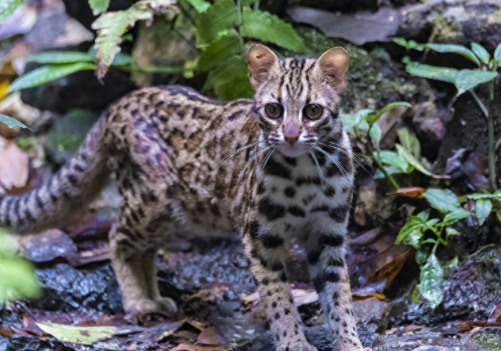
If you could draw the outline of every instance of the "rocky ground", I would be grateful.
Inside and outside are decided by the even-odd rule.
[[[123,313],[120,292],[110,265],[106,238],[120,200],[111,186],[93,206],[70,226],[23,239],[20,244],[20,252],[36,265],[36,271],[43,289],[43,296],[35,301],[0,306],[0,351],[78,350],[273,351],[273,346],[240,243],[227,241],[179,242],[162,253],[158,259],[161,292],[175,299],[181,308],[178,315],[168,319],[159,318],[136,327]],[[401,60],[408,53],[391,41],[395,36],[415,40],[466,44],[475,40],[492,52],[501,39],[501,5],[498,0],[410,0],[302,1],[294,4],[316,7],[308,11],[282,7],[284,1],[263,1],[271,10],[290,20],[315,56],[329,47],[341,45],[349,50],[351,59],[350,82],[342,103],[342,111],[351,113],[363,108],[379,108],[392,101],[408,101],[414,107],[387,115],[381,121],[383,147],[390,149],[395,145],[397,127],[406,126],[420,139],[424,156],[437,174],[449,174],[451,179],[424,185],[422,180],[413,178],[413,185],[451,187],[462,193],[485,189],[486,122],[472,97],[466,94],[456,98],[452,85],[409,76]],[[412,292],[419,278],[412,248],[393,244],[403,219],[388,202],[388,189],[361,168],[357,176],[357,195],[352,216],[348,261],[359,333],[364,344],[378,351],[395,350],[412,351],[501,351],[501,233],[494,227],[473,228],[466,223],[461,229],[463,236],[452,245],[461,262],[447,274],[444,302],[434,310],[425,303],[413,303]],[[126,73],[111,72],[101,86],[92,72],[81,72],[23,92],[20,98],[1,101],[0,112],[30,123],[31,131],[23,132],[0,129],[0,142],[20,145],[15,154],[0,154],[23,165],[10,180],[13,193],[21,193],[37,185],[71,156],[103,109],[116,98],[140,86],[169,82],[172,77],[144,74],[131,77]],[[56,48],[87,50],[91,45],[88,31],[92,20],[86,1],[67,0],[65,9],[58,1],[50,1],[32,28],[23,32],[23,39],[15,44],[15,52],[52,50]],[[177,36],[166,34],[154,26],[134,28],[135,43],[125,43],[124,51],[132,53],[138,62],[157,65],[193,59],[197,52]],[[317,296],[307,278],[304,254],[298,247],[290,251],[290,266],[296,303],[308,327],[308,337],[319,351],[330,350],[329,332],[320,326],[322,320]],[[430,53],[424,55],[411,53],[411,58],[427,64],[471,68],[465,59]],[[85,342],[76,344],[62,325],[78,325]],[[189,80],[181,78],[176,82],[202,89],[204,76]],[[104,338],[92,339],[95,325],[105,326]],[[112,1],[113,9],[127,8],[132,1]],[[494,112],[501,114],[501,99],[497,99]],[[54,323],[52,332],[42,329],[49,321]],[[5,174],[0,171],[0,183],[7,188]],[[449,252],[439,252],[443,259],[451,259]],[[362,5],[372,12],[357,11]],[[499,118],[496,132],[501,132]]]

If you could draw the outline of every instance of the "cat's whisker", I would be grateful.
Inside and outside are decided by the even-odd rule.
[[[270,154],[267,154],[265,158],[261,168],[263,169],[261,170],[264,170],[269,160],[275,151],[277,147],[276,146],[268,153]]]
[[[341,169],[343,173],[346,173],[346,171],[343,166],[339,163],[339,161],[335,159],[332,155],[328,154],[328,153],[318,146],[313,146],[313,148],[314,148],[328,157],[337,167]]]
[[[317,158],[313,151],[311,151],[310,149],[308,150],[314,161],[316,165],[317,171],[318,171],[322,186],[322,188],[325,192],[326,187],[325,184],[325,177],[323,172],[321,168]]]
[[[218,164],[217,166],[219,167],[222,163],[233,157],[237,154],[260,143],[260,141],[257,141],[257,142],[247,145],[244,146],[238,149],[222,159]]]
[[[263,153],[269,149],[271,148],[271,146],[267,146],[267,147],[263,149],[258,152],[248,161],[243,169],[240,173],[239,176],[239,180],[241,180],[241,179],[245,173],[246,169]]]
[[[337,151],[342,152],[346,155],[352,157],[355,162],[368,174],[369,174],[369,172],[363,164],[362,161],[364,160],[357,155],[353,153],[350,153],[346,150],[332,143],[328,144],[328,143],[319,142],[318,144],[323,145],[327,147],[336,149]]]

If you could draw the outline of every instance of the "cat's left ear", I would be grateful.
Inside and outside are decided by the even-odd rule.
[[[254,44],[249,47],[247,53],[248,75],[251,83],[255,89],[256,89],[272,75],[279,69],[278,60],[277,56],[267,47],[259,44]]]
[[[322,54],[317,61],[315,65],[315,69],[316,73],[329,82],[336,90],[338,92],[342,91],[346,86],[346,77],[349,67],[349,58],[347,50],[341,47],[334,47]]]

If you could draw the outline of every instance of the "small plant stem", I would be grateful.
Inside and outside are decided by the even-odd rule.
[[[476,94],[474,90],[470,90],[471,95],[472,94],[476,101],[478,105],[484,114],[487,119],[489,115],[489,114],[487,109],[484,104],[480,99],[477,94]]]
[[[489,109],[487,109],[485,105],[477,95],[474,90],[470,90],[478,105],[487,119],[488,125],[488,149],[489,171],[489,184],[492,192],[493,191],[497,190],[496,177],[495,152],[495,147],[496,143],[494,139],[494,99],[495,79],[489,82]]]
[[[388,173],[379,159],[379,155],[378,154],[373,151],[375,151],[370,140],[368,138],[367,145],[368,148],[372,158],[385,177],[391,184],[394,188],[397,191],[400,187],[396,180]]]
[[[494,121],[494,99],[495,83],[495,79],[489,82],[489,103],[488,126],[488,145],[489,167],[489,181],[491,189],[493,192],[497,190],[496,177],[495,151]]]
[[[242,53],[244,53],[244,44],[243,39],[240,33],[240,29],[242,25],[242,11],[241,0],[237,0],[237,20],[236,27],[238,35],[239,41],[240,41],[241,49]]]

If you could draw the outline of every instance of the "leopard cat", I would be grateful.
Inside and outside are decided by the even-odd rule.
[[[318,59],[302,58],[279,59],[268,47],[253,44],[247,54],[249,78],[255,90],[255,100],[243,99],[230,102],[213,101],[184,86],[152,87],[133,92],[110,107],[92,129],[76,155],[51,180],[24,196],[3,196],[0,201],[0,225],[14,228],[20,233],[32,233],[60,225],[98,194],[114,174],[122,200],[119,217],[110,234],[113,267],[122,292],[125,311],[134,313],[176,312],[176,306],[172,299],[160,295],[156,279],[155,258],[158,247],[176,237],[240,234],[279,351],[312,351],[316,349],[306,340],[301,319],[294,304],[285,266],[286,246],[293,240],[305,247],[314,286],[319,294],[325,316],[334,334],[333,348],[342,351],[363,349],[356,332],[344,246],[354,179],[353,156],[349,141],[338,116],[339,94],[344,87],[349,64],[348,54],[342,47],[331,48]]]

